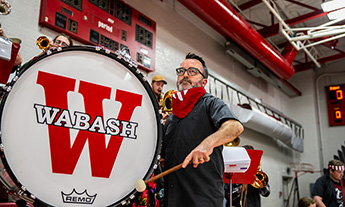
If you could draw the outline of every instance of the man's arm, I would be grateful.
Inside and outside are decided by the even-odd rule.
[[[20,52],[18,51],[14,64],[14,66],[17,66],[21,64],[23,60],[22,59]]]
[[[322,201],[322,197],[314,195],[316,196],[313,197],[317,205],[317,207],[326,207],[326,206]]]
[[[194,149],[193,149],[185,159],[182,165],[183,168],[185,168],[191,160],[193,162],[193,166],[196,167],[200,164],[207,162],[211,159],[209,157],[212,153],[214,148],[224,144],[230,142],[240,135],[241,134],[243,130],[243,126],[242,125],[239,121],[235,120],[226,120],[217,131],[207,137]]]

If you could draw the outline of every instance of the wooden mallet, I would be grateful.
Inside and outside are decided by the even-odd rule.
[[[178,170],[183,167],[182,166],[183,163],[180,164],[165,171],[153,177],[152,177],[145,181],[141,179],[137,180],[135,183],[135,187],[138,192],[143,192],[146,188],[146,186],[147,184],[156,180],[173,172]],[[189,164],[192,162],[188,163]]]

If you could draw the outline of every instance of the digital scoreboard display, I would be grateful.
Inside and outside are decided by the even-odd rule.
[[[129,50],[132,59],[138,63],[138,67],[148,72],[155,72],[155,49],[156,23],[130,6],[119,0],[41,0],[40,16],[39,21],[40,25],[54,30],[60,33],[64,33],[73,38],[87,45],[98,45],[108,49],[114,52],[119,49],[125,48]]]
[[[342,85],[336,85],[326,86],[326,92],[327,104],[328,112],[329,124],[330,126],[334,126],[345,125],[345,99],[344,101],[345,84],[340,84]]]

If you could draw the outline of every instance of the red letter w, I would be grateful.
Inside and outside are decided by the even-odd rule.
[[[119,150],[122,142],[123,138],[119,136],[111,136],[107,147],[106,142],[105,135],[100,133],[91,132],[87,130],[78,132],[75,140],[71,145],[70,128],[61,127],[52,125],[48,125],[49,136],[52,168],[53,173],[72,174],[75,168],[85,144],[88,139],[92,177],[100,177],[109,178],[111,173]],[[37,84],[43,85],[47,106],[63,109],[68,109],[68,104],[67,95],[69,91],[74,91],[76,80],[74,79],[39,71],[37,80]],[[111,88],[82,81],[80,81],[78,92],[83,96],[85,107],[85,113],[89,114],[92,119],[98,116],[103,116],[103,110],[102,103],[104,99],[110,99]],[[142,105],[142,95],[121,90],[117,90],[115,100],[121,103],[121,108],[117,118],[119,120],[130,121],[135,108]]]

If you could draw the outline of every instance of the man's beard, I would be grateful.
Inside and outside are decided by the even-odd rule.
[[[202,79],[199,81],[194,83],[186,77],[183,78],[183,79],[178,82],[177,83],[177,87],[178,91],[182,91],[187,89],[199,87],[202,87],[202,80],[204,79]]]
[[[162,93],[162,91],[158,89],[155,91],[154,91],[156,96],[159,97]]]

